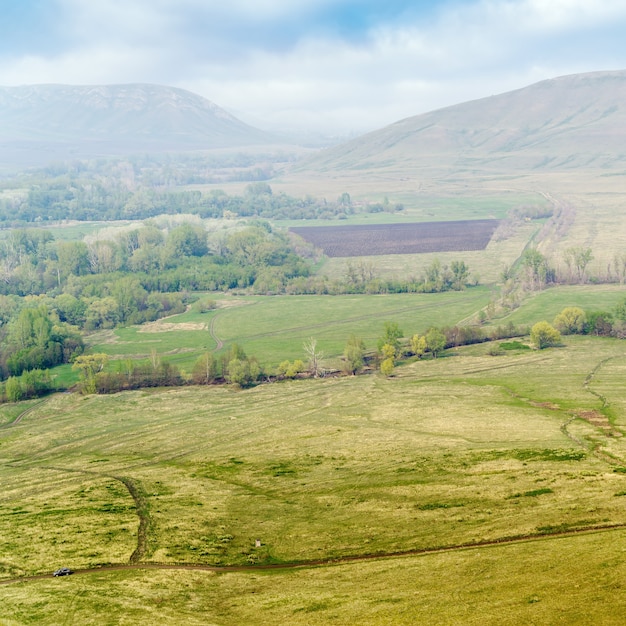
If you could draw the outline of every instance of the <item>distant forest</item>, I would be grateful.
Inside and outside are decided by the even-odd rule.
[[[274,174],[275,161],[263,161],[241,154],[214,160],[207,157],[182,156],[175,160],[140,157],[125,159],[102,159],[64,164],[34,170],[0,182],[0,226],[13,227],[64,220],[92,221],[97,220],[141,220],[165,214],[192,214],[204,218],[233,217],[256,217],[268,219],[340,219],[357,211],[377,212],[402,210],[402,204],[374,203],[356,207],[347,193],[334,200],[319,199],[308,196],[300,198],[274,192],[266,181]],[[247,180],[249,184],[242,195],[229,195],[219,189],[208,192],[185,188],[193,185]],[[287,156],[272,158],[285,161]]]

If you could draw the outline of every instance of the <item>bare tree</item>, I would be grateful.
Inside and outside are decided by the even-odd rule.
[[[310,372],[315,377],[317,377],[324,374],[324,370],[322,364],[322,360],[324,356],[324,352],[317,350],[317,340],[311,337],[309,340],[304,342],[303,347],[308,359]]]

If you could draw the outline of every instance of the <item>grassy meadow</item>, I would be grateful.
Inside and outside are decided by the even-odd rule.
[[[488,303],[491,293],[488,287],[477,287],[467,291],[435,294],[360,295],[338,296],[206,296],[211,300],[216,299],[217,308],[207,313],[191,311],[150,324],[95,333],[89,340],[93,351],[109,354],[113,359],[148,358],[153,350],[189,371],[200,354],[218,347],[210,331],[227,346],[236,342],[271,370],[283,360],[304,359],[303,343],[313,337],[318,341],[318,348],[324,352],[329,366],[336,365],[350,335],[355,334],[364,340],[368,349],[375,350],[378,338],[382,335],[385,321],[396,321],[408,336],[434,325],[453,325],[468,317]]]
[[[476,312],[487,305],[492,295],[491,287],[479,286],[464,291],[433,294],[350,295],[340,296],[250,296],[208,295],[204,298],[217,301],[217,308],[206,313],[199,313],[193,310],[148,324],[98,332],[88,337],[92,351],[108,354],[112,358],[111,369],[126,359],[149,359],[153,351],[190,373],[196,359],[206,351],[219,351],[217,341],[222,341],[225,347],[237,343],[250,355],[256,356],[270,372],[283,360],[304,359],[303,343],[312,337],[317,340],[319,349],[324,352],[326,365],[331,368],[340,366],[339,358],[350,335],[354,334],[362,338],[368,350],[374,350],[386,321],[397,322],[407,338],[416,333],[422,333],[432,326],[451,326],[473,318]],[[557,286],[531,295],[517,309],[493,323],[533,324],[544,319],[550,322],[566,306],[578,306],[586,310],[610,310],[626,296],[625,287],[617,285]],[[61,382],[72,380],[72,372],[65,366],[55,369]]]
[[[493,357],[485,344],[452,350],[436,360],[414,361],[398,368],[392,378],[371,375],[274,383],[242,391],[221,387],[136,391],[109,396],[56,395],[37,405],[17,425],[0,431],[0,579],[49,573],[57,567],[88,568],[108,563],[149,562],[248,566],[289,563],[462,546],[531,535],[534,541],[460,549],[448,552],[285,570],[220,573],[166,570],[98,571],[57,580],[41,579],[0,586],[0,617],[8,624],[49,624],[64,620],[97,623],[154,623],[168,617],[176,623],[371,623],[415,623],[428,618],[436,623],[590,623],[618,624],[626,532],[618,529],[594,534],[551,536],[554,532],[626,524],[626,453],[622,387],[626,353],[620,340],[568,336],[561,347],[543,351],[515,350]],[[9,421],[17,410],[7,405],[1,419]]]
[[[574,285],[548,289],[534,293],[525,299],[522,305],[506,316],[505,321],[511,321],[516,324],[533,324],[544,319],[552,323],[554,319],[565,307],[576,306],[586,311],[611,311],[615,306],[626,298],[626,286],[614,285]]]
[[[223,573],[183,571],[117,571],[97,572],[56,580],[51,579],[0,587],[5,617],[3,624],[161,624],[220,625],[241,624],[315,626],[338,624],[384,625],[433,623],[455,625],[590,624],[606,626],[620,626],[626,607],[623,584],[626,569],[623,556],[626,549],[626,532],[618,531],[435,554],[285,571],[233,572]]]

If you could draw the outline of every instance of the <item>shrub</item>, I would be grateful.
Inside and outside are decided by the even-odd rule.
[[[542,349],[559,344],[561,340],[561,336],[558,330],[545,321],[542,321],[537,323],[532,327],[530,335],[531,342],[539,349]]]

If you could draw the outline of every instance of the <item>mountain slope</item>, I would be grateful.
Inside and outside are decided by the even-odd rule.
[[[131,84],[125,85],[91,86],[39,85],[0,88],[0,143],[7,149],[12,146],[17,150],[25,150],[38,144],[49,150],[70,145],[81,153],[102,150],[113,153],[147,149],[167,150],[224,148],[273,143],[273,137],[242,122],[205,98],[184,90],[156,85]]]
[[[544,81],[519,90],[457,105],[406,119],[319,154],[305,165],[310,172],[398,171],[411,170],[417,167],[459,172],[479,170],[562,169],[624,167],[626,162],[626,70],[574,75]]]

